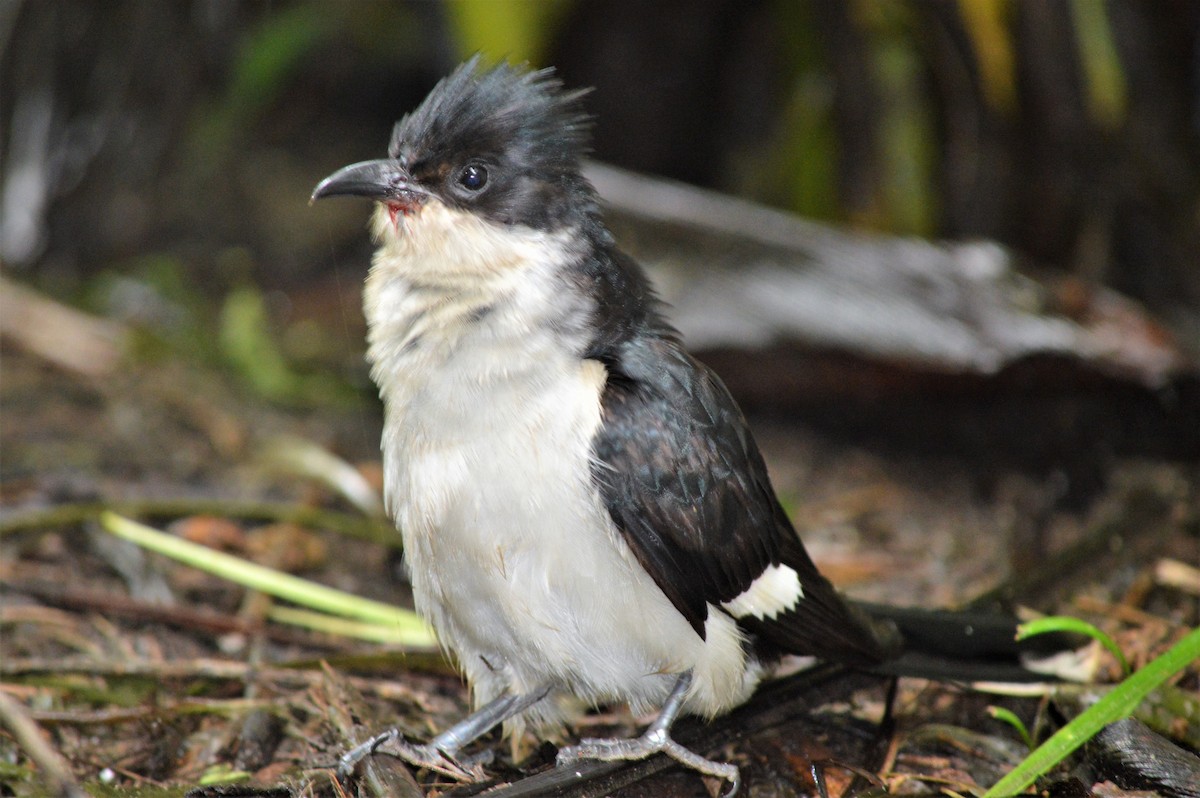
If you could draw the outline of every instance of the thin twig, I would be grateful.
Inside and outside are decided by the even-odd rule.
[[[278,707],[279,702],[275,700],[238,698],[234,699],[189,699],[173,702],[166,702],[151,706],[118,707],[92,711],[33,711],[29,713],[32,719],[43,725],[66,725],[77,726],[112,725],[176,715],[197,715],[206,714],[226,716],[245,714],[257,709],[269,710]]]
[[[57,794],[66,798],[87,798],[87,794],[73,776],[65,759],[50,746],[41,730],[23,707],[4,692],[0,690],[0,724],[8,729],[32,762],[37,766],[46,782]]]
[[[352,645],[344,638],[308,633],[285,627],[252,621],[225,614],[179,606],[170,606],[141,601],[110,592],[69,588],[40,581],[22,581],[0,580],[0,592],[12,592],[32,596],[45,603],[76,610],[97,612],[107,618],[123,617],[135,620],[161,623],[196,632],[218,635],[233,633],[262,634],[278,642],[329,650],[348,650]]]
[[[287,522],[310,528],[326,530],[395,548],[401,547],[400,536],[390,522],[355,514],[309,507],[292,503],[241,501],[220,499],[184,497],[165,499],[145,499],[65,504],[52,507],[20,510],[0,514],[0,538],[15,533],[53,527],[68,526],[95,520],[106,510],[127,516],[145,518],[171,518],[198,515],[210,515],[260,521]]]
[[[169,662],[121,661],[101,661],[80,658],[76,659],[0,659],[0,677],[7,679],[36,676],[78,674],[107,678],[146,678],[158,680],[197,680],[255,682],[268,681],[285,687],[308,688],[322,684],[326,678],[322,672],[302,667],[261,666],[227,660],[203,659]],[[366,695],[391,700],[406,700],[421,706],[423,700],[410,686],[394,681],[382,681],[376,678],[344,677],[356,690]]]

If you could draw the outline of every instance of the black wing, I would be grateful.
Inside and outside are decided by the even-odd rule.
[[[812,563],[777,500],[760,453],[740,409],[717,376],[685,352],[667,328],[663,334],[645,331],[624,341],[605,360],[610,373],[602,400],[603,424],[594,441],[594,476],[613,520],[644,568],[702,637],[709,604],[717,606],[742,594],[769,565],[782,563],[793,568],[800,577],[804,595],[792,609],[771,619],[743,618],[738,621],[768,647],[856,664],[873,664],[889,656],[869,620],[848,607]]]

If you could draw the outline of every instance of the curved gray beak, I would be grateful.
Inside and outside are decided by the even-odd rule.
[[[311,196],[310,203],[323,198],[335,196],[361,196],[383,202],[394,201],[407,205],[415,204],[425,195],[424,191],[413,184],[411,176],[397,161],[388,159],[361,162],[343,168],[322,180],[316,187]]]

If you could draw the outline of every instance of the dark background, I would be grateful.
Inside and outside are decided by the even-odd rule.
[[[328,269],[331,251],[348,245],[327,210],[304,207],[311,185],[338,165],[383,154],[390,125],[421,98],[435,80],[474,50],[557,67],[570,86],[595,86],[588,105],[597,117],[595,155],[615,164],[736,193],[854,228],[935,237],[997,239],[1047,267],[1112,285],[1193,330],[1200,296],[1200,162],[1200,7],[1190,2],[956,2],[933,0],[764,2],[596,0],[494,3],[8,2],[0,13],[4,211],[3,260],[12,275],[60,288],[153,252],[179,258],[187,278],[219,290],[210,259],[229,246],[248,249],[258,279],[285,285]]]

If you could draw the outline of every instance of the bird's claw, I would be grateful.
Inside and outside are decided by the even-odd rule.
[[[734,764],[709,760],[675,742],[664,729],[652,729],[639,738],[585,739],[577,745],[560,749],[556,758],[556,766],[567,769],[582,760],[589,759],[605,761],[628,760],[641,760],[659,753],[665,754],[679,763],[702,774],[722,779],[729,783],[729,789],[723,794],[723,798],[732,798],[740,788],[740,771]]]
[[[398,729],[391,729],[356,746],[341,756],[338,765],[338,780],[344,782],[352,777],[361,761],[377,752],[386,745],[386,752],[393,754],[412,766],[433,771],[458,781],[467,782],[480,781],[484,776],[483,767],[492,760],[491,751],[486,751],[467,757],[457,757],[428,744],[414,744],[406,741]]]

